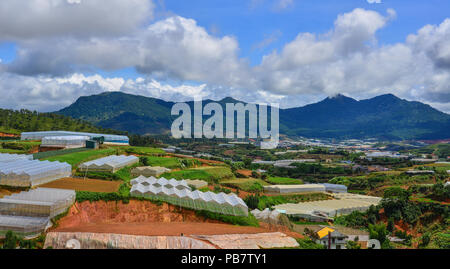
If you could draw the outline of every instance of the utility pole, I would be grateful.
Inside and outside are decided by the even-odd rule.
[[[328,235],[328,249],[331,249],[331,233],[329,230]]]

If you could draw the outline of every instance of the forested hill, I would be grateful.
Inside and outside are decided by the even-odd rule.
[[[0,109],[0,132],[14,134],[20,134],[21,132],[34,131],[61,130],[88,132],[105,132],[106,130],[97,127],[87,122],[65,116],[52,113],[40,113],[22,109],[18,111],[12,110]]]
[[[280,110],[280,132],[291,137],[299,136],[321,138],[377,138],[389,140],[418,139],[450,139],[450,115],[439,111],[426,104],[404,100],[390,94],[388,94],[360,101],[341,95],[324,99],[320,102],[306,106]],[[163,100],[118,92],[109,92],[96,95],[81,97],[72,105],[57,112],[59,114],[85,120],[100,127],[125,131],[138,134],[168,134],[174,117],[170,114],[173,102],[167,102]],[[240,102],[229,97],[218,102],[225,108],[225,103],[233,103]],[[205,105],[212,100],[204,100]],[[192,106],[192,102],[188,103]]]

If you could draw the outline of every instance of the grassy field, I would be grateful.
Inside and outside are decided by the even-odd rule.
[[[129,154],[148,155],[148,156],[165,154],[165,153],[162,149],[158,148],[144,147],[136,147],[131,146],[127,147],[121,147],[120,149]]]
[[[181,168],[181,164],[178,158],[174,158],[160,157],[150,156],[152,157],[146,157],[149,165],[152,166],[158,166],[165,167],[171,169]]]
[[[31,141],[2,141],[0,144],[0,153],[9,153],[26,154],[35,150],[40,146],[41,142]]]
[[[244,191],[251,192],[256,191],[260,191],[264,190],[260,187],[263,186],[271,185],[270,184],[260,179],[252,178],[238,178],[240,179],[235,179],[223,181],[221,183],[231,187],[234,187]]]
[[[299,185],[303,184],[303,181],[299,179],[295,179],[282,177],[269,177],[266,181],[270,183],[270,184],[279,185]]]
[[[79,164],[99,158],[114,154],[116,153],[116,149],[110,148],[105,149],[93,150],[92,150],[74,153],[47,158],[43,160],[55,161],[66,162],[72,165],[72,166],[75,170]]]
[[[201,168],[195,168],[178,171],[171,172],[163,174],[162,177],[168,178],[183,179],[198,179],[207,181],[209,183],[217,183],[224,179],[233,178],[234,176],[229,167],[203,167]]]

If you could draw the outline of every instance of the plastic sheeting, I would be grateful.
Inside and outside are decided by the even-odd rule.
[[[102,158],[92,161],[84,163],[79,166],[79,171],[92,171],[111,172],[115,172],[127,166],[129,166],[139,162],[139,158],[135,156],[129,156],[121,155],[119,156],[113,155],[106,157]]]
[[[0,185],[20,187],[32,187],[47,183],[58,179],[71,176],[72,166],[66,163],[34,160],[19,160],[5,163],[0,162]]]
[[[210,192],[191,191],[187,189],[168,188],[163,186],[158,187],[154,185],[147,185],[147,186],[135,182],[130,191],[131,195],[135,197],[143,197],[157,199],[172,204],[178,205],[187,208],[198,210],[206,210],[227,215],[244,216],[248,216],[248,207],[242,199],[233,194],[229,194],[221,193],[217,194]]]
[[[86,136],[50,136],[48,137],[44,137],[42,140],[41,146],[46,147],[55,147],[74,148],[85,147],[86,145],[86,141],[90,139],[90,137]]]
[[[19,160],[33,160],[33,155],[14,154],[12,154],[0,153],[0,163],[5,162],[13,162]]]
[[[325,192],[326,190],[325,186],[320,184],[307,184],[303,185],[280,185],[264,186],[264,190],[268,192],[275,193],[304,193],[321,192]]]
[[[345,185],[333,184],[326,183],[322,184],[324,185],[327,192],[342,193],[347,193],[347,187]]]
[[[18,193],[3,197],[0,201],[0,215],[18,216],[39,217],[48,217],[52,218],[63,213],[75,202],[76,194],[74,190],[68,190],[44,188],[38,188],[30,191]]]
[[[50,219],[49,217],[36,217],[16,216],[0,215],[0,237],[4,237],[7,232],[12,231],[24,237],[32,237],[37,236],[46,230],[49,223]]]
[[[106,134],[89,133],[81,132],[59,131],[45,131],[43,132],[23,132],[21,135],[21,140],[41,140],[45,137],[54,136],[86,136],[92,139],[95,137],[105,137],[105,143],[125,144],[129,144],[129,138],[126,136]]]

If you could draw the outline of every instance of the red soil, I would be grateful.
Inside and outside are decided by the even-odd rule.
[[[189,235],[241,234],[264,233],[278,231],[283,232],[290,236],[302,238],[300,234],[290,232],[287,228],[279,226],[271,226],[267,224],[261,223],[261,227],[250,227],[238,226],[222,223],[218,221],[205,219],[196,215],[194,211],[186,210],[181,210],[177,207],[167,204],[157,205],[147,201],[132,201],[128,204],[112,202],[91,202],[76,203],[69,211],[68,215],[60,220],[57,226],[50,231],[61,232],[82,232],[105,233],[112,233],[136,235],[146,235],[151,236],[164,235],[173,236],[182,234]]]
[[[63,178],[65,179],[60,179],[40,186],[42,187],[49,188],[62,189],[66,189],[78,191],[82,191],[99,192],[108,193],[117,192],[122,182],[120,181],[109,181],[92,179],[70,178]]]
[[[237,170],[236,172],[246,176],[249,177],[253,176],[252,175],[252,171],[251,170],[247,170],[241,169],[242,170]]]

